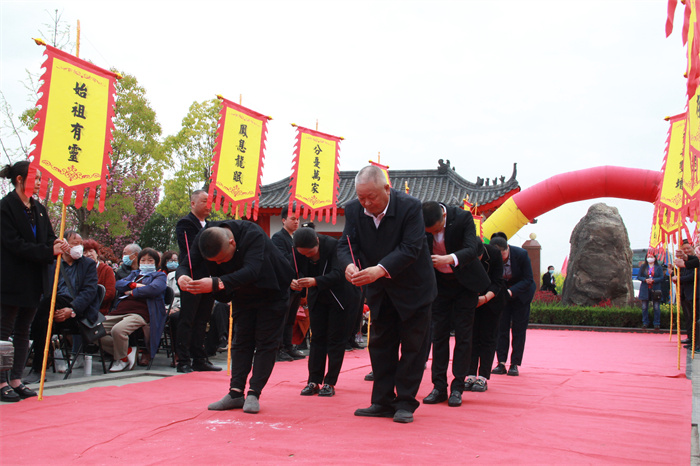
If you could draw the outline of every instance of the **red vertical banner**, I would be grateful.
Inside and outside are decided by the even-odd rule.
[[[86,188],[88,192],[87,208],[92,209],[99,189],[99,212],[104,210],[107,171],[110,164],[110,159],[115,97],[115,82],[121,75],[105,70],[37,40],[39,45],[44,45],[47,58],[44,64],[45,70],[39,92],[41,96],[37,103],[40,108],[36,116],[38,121],[34,128],[38,133],[33,142],[34,148],[29,155],[34,157],[31,163],[26,186],[30,196],[37,170],[43,172],[39,196],[44,197],[47,192],[49,179],[54,180],[50,200],[58,202],[59,190],[63,189],[63,205],[71,204],[72,193],[76,193],[75,204],[77,208],[82,206]]]
[[[379,163],[369,160],[370,164],[377,167],[381,169],[386,179],[387,184],[391,187],[391,182],[388,171],[389,167],[390,166],[383,165]]]
[[[325,213],[326,220],[336,224],[338,187],[339,181],[339,144],[343,138],[329,135],[303,127],[297,126],[297,139],[295,149],[290,186],[289,208],[291,213],[293,204],[296,201],[296,215],[300,216],[300,211],[303,205],[303,218],[309,215],[312,222],[317,213],[321,221]]]
[[[257,219],[259,207],[259,199],[267,131],[267,122],[271,118],[244,107],[218,95],[222,103],[219,124],[213,157],[212,180],[209,189],[209,203],[213,203],[217,210],[223,208],[223,213],[227,213],[230,208],[233,215],[240,208],[245,211],[247,218]]]

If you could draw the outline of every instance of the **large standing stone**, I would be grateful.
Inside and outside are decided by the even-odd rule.
[[[562,303],[566,305],[595,305],[603,301],[610,300],[614,306],[626,306],[634,297],[631,275],[632,255],[627,230],[617,209],[601,202],[591,206],[586,214],[573,230],[570,240],[571,246],[566,278],[563,286]]]

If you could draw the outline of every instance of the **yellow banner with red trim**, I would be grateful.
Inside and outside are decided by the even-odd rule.
[[[317,213],[321,221],[325,213],[326,220],[336,224],[338,187],[339,181],[339,145],[342,138],[326,134],[296,125],[297,131],[297,137],[290,188],[291,193],[289,203],[290,213],[296,201],[296,215],[299,216],[302,206],[304,219],[310,214],[312,222]]]
[[[680,213],[683,208],[683,162],[685,141],[686,119],[686,114],[680,114],[669,118],[670,124],[662,170],[663,174],[662,182],[657,203],[660,213],[664,213],[668,211],[676,213]]]
[[[105,70],[53,47],[37,41],[40,45],[45,45],[46,62],[37,104],[40,108],[36,116],[38,121],[34,128],[38,133],[33,142],[35,146],[29,155],[34,157],[31,163],[26,186],[30,196],[37,170],[41,170],[43,174],[39,194],[40,198],[46,196],[49,179],[53,180],[51,199],[56,202],[59,196],[59,189],[63,189],[63,204],[71,204],[72,193],[76,193],[75,204],[77,208],[82,206],[86,188],[88,192],[87,208],[92,209],[99,188],[99,212],[104,210],[107,171],[110,164],[110,159],[115,97],[115,84],[118,74]]]
[[[683,198],[685,205],[683,212],[684,216],[697,219],[700,214],[700,182],[698,170],[698,159],[700,156],[700,88],[697,88],[695,94],[688,102],[688,108],[686,114],[686,126],[683,156],[683,189],[684,193]]]
[[[264,154],[267,132],[267,122],[270,118],[219,96],[222,103],[213,159],[212,180],[209,189],[209,203],[213,203],[217,211],[223,207],[223,214],[230,210],[234,213],[240,208],[246,212],[246,217],[256,220],[258,215],[260,188],[264,163]]]

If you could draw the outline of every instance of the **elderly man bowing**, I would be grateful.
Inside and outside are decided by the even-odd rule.
[[[357,286],[367,285],[366,299],[371,311],[371,331],[369,349],[374,378],[370,407],[356,410],[355,416],[380,417],[393,417],[394,422],[407,423],[413,421],[413,413],[419,405],[416,396],[424,371],[424,365],[429,345],[430,309],[436,294],[436,282],[426,238],[420,200],[390,188],[382,171],[374,166],[367,166],[359,171],[355,179],[357,199],[347,204],[345,210],[346,223],[342,238],[338,244],[338,256],[347,280]],[[362,257],[362,264],[353,260]]]

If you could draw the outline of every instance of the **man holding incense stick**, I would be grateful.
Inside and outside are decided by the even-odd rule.
[[[436,295],[436,281],[428,248],[420,201],[389,186],[383,172],[377,166],[367,166],[360,170],[355,179],[356,198],[345,206],[346,225],[338,247],[339,261],[347,280],[357,286],[367,285],[366,298],[371,314],[371,326],[369,348],[374,378],[370,407],[356,410],[354,415],[369,417],[392,417],[395,422],[408,423],[413,421],[413,414],[419,405],[416,396],[423,375],[429,340],[431,305]]]
[[[293,271],[286,259],[260,227],[250,221],[230,220],[214,223],[198,234],[191,245],[190,252],[191,265],[195,275],[191,276],[188,262],[181,262],[177,270],[178,284],[181,290],[199,296],[205,295],[212,296],[219,302],[233,302],[234,336],[232,346],[230,390],[222,399],[209,405],[209,410],[225,410],[241,408],[247,413],[256,413],[260,411],[259,399],[273,369],[286,311]],[[252,367],[247,397],[244,393]],[[205,274],[198,274],[203,267]]]
[[[194,371],[220,371],[221,368],[210,363],[204,346],[207,326],[213,309],[214,299],[211,294],[195,295],[181,288],[181,309],[177,326],[176,351],[178,359],[177,372],[188,373]],[[190,268],[189,253],[194,239],[199,232],[208,225],[206,219],[211,212],[211,207],[207,205],[208,193],[202,190],[195,190],[191,196],[191,213],[179,220],[176,226],[176,233],[179,249],[180,264]],[[189,275],[200,273],[204,274],[206,270],[190,270]]]

